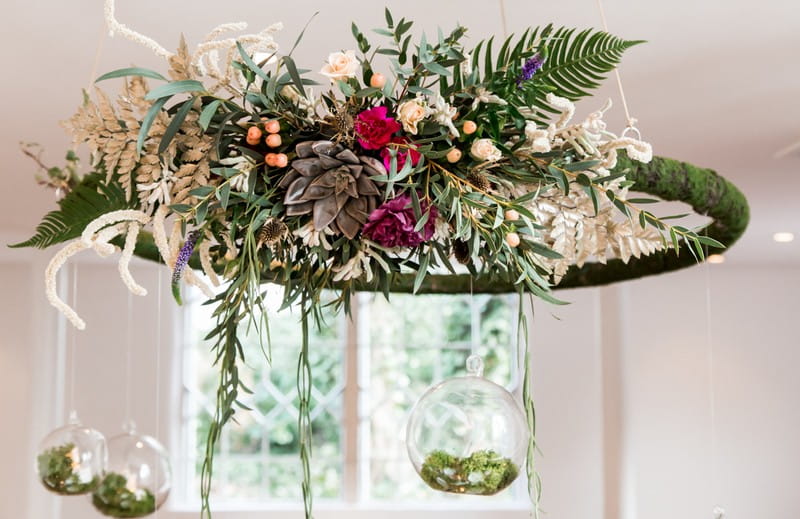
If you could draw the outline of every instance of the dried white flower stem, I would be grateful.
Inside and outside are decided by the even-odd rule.
[[[143,296],[147,295],[147,290],[136,282],[133,278],[129,268],[130,262],[133,255],[140,228],[140,224],[136,222],[131,222],[128,226],[128,230],[122,254],[118,264],[118,268],[121,278],[128,289],[135,295]]]
[[[85,322],[79,317],[77,313],[58,296],[57,289],[57,273],[70,257],[90,247],[81,240],[75,240],[60,250],[52,259],[48,265],[45,272],[45,287],[47,300],[68,319],[74,327],[80,330],[84,330],[86,326]]]
[[[214,288],[220,286],[220,281],[215,272],[212,265],[210,254],[211,241],[207,239],[202,242],[198,251],[202,267],[205,274],[209,279]]]
[[[154,40],[137,32],[130,29],[126,26],[118,22],[115,16],[115,0],[105,0],[105,17],[110,36],[114,36],[117,33],[130,40],[146,47],[152,51],[157,55],[165,59],[169,59],[173,54],[168,51]]]
[[[142,211],[132,210],[119,210],[104,214],[94,220],[88,224],[82,233],[81,238],[86,245],[91,245],[95,238],[95,236],[103,227],[125,221],[133,222],[137,222],[144,226],[150,221],[150,217]]]
[[[165,219],[169,210],[167,206],[161,205],[156,211],[153,218],[153,237],[157,248],[163,260],[168,267],[172,267],[170,260],[170,251],[165,229]]]

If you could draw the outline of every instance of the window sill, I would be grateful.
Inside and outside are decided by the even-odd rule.
[[[354,505],[335,503],[323,503],[316,506],[314,515],[316,519],[374,519],[378,513],[382,519],[399,519],[412,516],[416,519],[484,519],[502,517],[510,519],[526,519],[530,517],[530,506],[523,503],[487,503],[483,505],[476,503],[400,503],[380,502]],[[302,507],[292,504],[277,503],[273,505],[236,507],[232,506],[221,506],[214,509],[214,519],[263,519],[267,513],[271,519],[297,519],[302,513]],[[194,507],[176,507],[159,513],[160,519],[196,519],[199,509]]]

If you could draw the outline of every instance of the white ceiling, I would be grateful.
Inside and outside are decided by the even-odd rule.
[[[672,0],[604,0],[610,31],[627,38],[649,40],[628,52],[621,70],[631,110],[656,153],[713,168],[734,182],[749,196],[753,220],[743,240],[730,252],[728,264],[800,265],[800,152],[777,161],[772,153],[800,138],[800,3],[787,0]],[[0,143],[4,183],[0,192],[0,232],[18,234],[30,231],[54,200],[33,182],[34,165],[18,151],[18,141],[36,141],[47,147],[46,160],[57,165],[68,142],[57,122],[70,116],[80,101],[80,89],[88,85],[98,47],[101,42],[96,74],[133,64],[159,69],[163,65],[148,51],[124,39],[107,37],[102,18],[102,0],[4,0],[0,9],[4,21],[0,59],[3,67]],[[191,0],[116,0],[119,21],[153,38],[169,49],[176,47],[180,32],[184,32],[191,46],[220,22],[245,21],[256,31],[277,20],[286,24],[278,42],[288,49],[312,13],[320,10],[295,55],[303,67],[316,69],[331,50],[354,47],[349,28],[352,19],[364,30],[383,24],[383,4],[375,1],[300,1],[272,2]],[[440,25],[446,29],[458,22],[468,27],[473,40],[503,32],[498,0],[387,0],[395,15],[413,18],[429,33]],[[510,31],[550,22],[581,27],[601,25],[595,0],[530,1],[505,0]],[[578,108],[584,113],[598,108],[605,97],[617,97],[610,83],[601,92],[602,99],[586,100]],[[792,244],[773,244],[771,236],[774,231],[793,231],[799,238]],[[618,102],[611,126],[622,127],[621,107]]]

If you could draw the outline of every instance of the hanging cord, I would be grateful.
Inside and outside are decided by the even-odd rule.
[[[622,133],[623,138],[629,131],[637,134],[637,139],[641,140],[641,133],[637,127],[636,128],[637,119],[632,117],[629,109],[620,73],[618,67],[614,67],[614,72],[620,97],[626,117],[626,126]],[[609,31],[604,8],[602,0],[596,0],[604,30],[607,34]]]
[[[704,265],[706,297],[705,303],[706,309],[706,330],[708,381],[709,411],[710,423],[710,469],[711,491],[714,506],[712,514],[713,519],[725,519],[725,510],[716,503],[719,496],[718,487],[716,455],[717,455],[716,407],[714,353],[714,346],[712,326],[711,278],[709,261],[706,261]],[[708,255],[708,246],[704,254]]]
[[[500,12],[501,24],[503,35],[504,40],[508,38],[508,29],[506,11],[505,0],[498,0],[499,2]]]
[[[161,379],[161,370],[162,322],[162,275],[163,269],[160,261],[156,266],[158,266],[156,302],[156,309],[157,313],[156,320],[156,336],[155,340],[156,356],[156,365],[155,372],[156,376],[155,393],[155,438],[160,441],[160,401]],[[157,507],[153,516],[157,518],[159,513]]]
[[[133,433],[135,429],[134,422],[132,418],[132,368],[131,364],[132,360],[132,336],[133,332],[132,315],[132,294],[129,290],[127,293],[127,313],[126,336],[125,382],[125,415],[124,428],[126,432]]]
[[[69,416],[70,421],[77,420],[77,415],[75,395],[76,367],[76,359],[77,329],[73,327],[70,331],[70,339],[68,345],[69,350],[68,354],[69,360],[69,398],[68,402]],[[73,309],[77,308],[77,294],[78,266],[74,263],[73,268],[71,290],[71,303]]]
[[[301,486],[304,505],[305,519],[313,519],[313,497],[311,485],[312,475],[310,465],[312,453],[312,430],[310,405],[312,389],[312,378],[309,357],[309,315],[312,309],[305,293],[302,298],[301,309],[302,342],[297,371],[297,387],[299,403],[298,415],[299,447],[303,476],[303,481]]]
[[[91,90],[97,77],[97,72],[103,52],[105,39],[106,39],[106,32],[103,26],[99,32],[95,51],[95,55],[93,59],[92,66],[88,80],[87,87],[87,91]]]
[[[469,282],[469,290],[470,326],[470,355],[474,355],[477,354],[477,346],[479,342],[480,325],[479,320],[479,316],[476,320],[476,312],[475,299],[473,289],[473,277],[470,275]],[[478,322],[477,329],[476,328],[476,321]]]

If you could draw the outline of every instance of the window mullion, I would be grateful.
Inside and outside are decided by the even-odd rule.
[[[357,295],[351,309],[351,318],[345,320],[346,324],[345,360],[342,423],[342,430],[344,431],[342,497],[346,503],[356,503],[359,499],[358,454],[359,436],[359,417],[358,404],[359,398],[358,333],[359,299]]]

